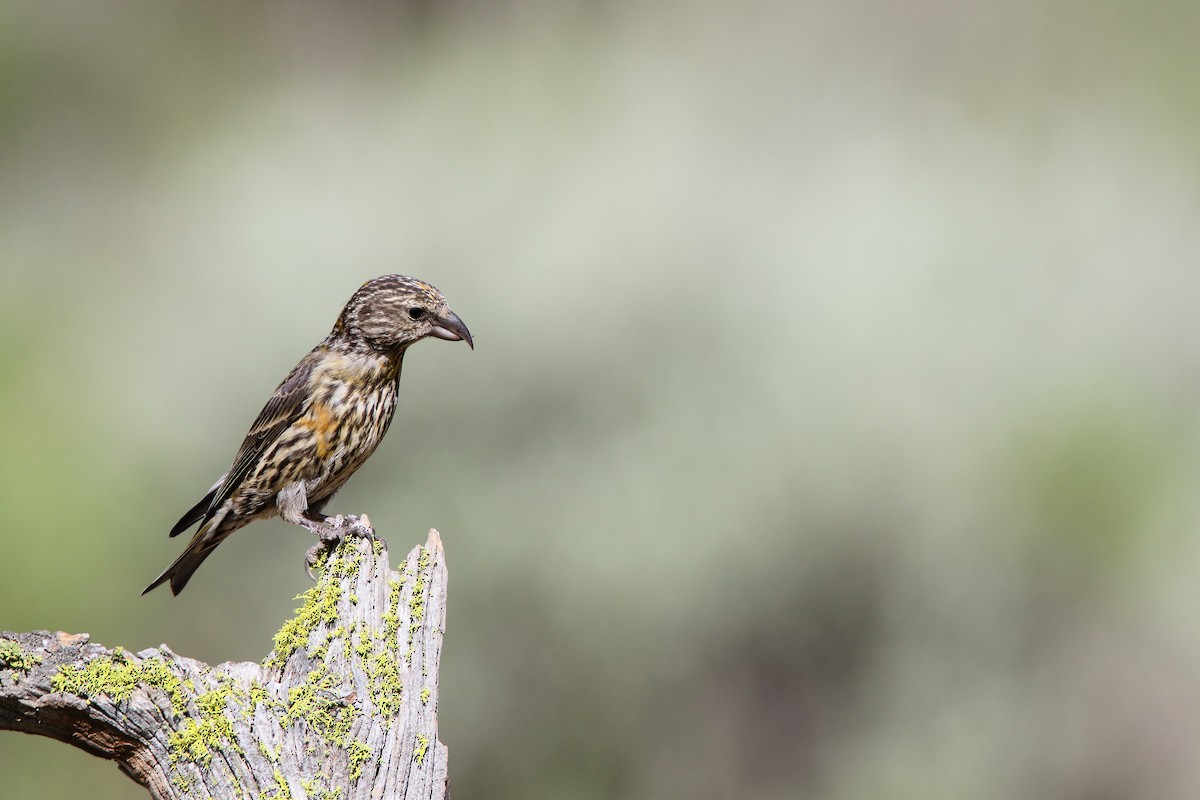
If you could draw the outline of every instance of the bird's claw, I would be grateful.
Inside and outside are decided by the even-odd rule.
[[[306,571],[310,579],[317,580],[312,570],[322,562],[322,557],[328,555],[348,536],[354,536],[375,542],[379,541],[366,515],[359,516],[351,515],[338,515],[324,518],[319,527],[313,530],[319,541],[307,550],[305,559]]]
[[[316,581],[317,577],[313,571],[316,566],[322,562],[323,558],[329,551],[329,546],[324,542],[319,542],[308,549],[305,558],[305,569],[306,573],[310,579]]]

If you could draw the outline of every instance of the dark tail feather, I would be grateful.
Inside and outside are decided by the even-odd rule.
[[[196,522],[203,519],[223,481],[223,477],[207,494],[182,516],[170,531],[169,536],[174,538]]]
[[[187,549],[141,593],[144,595],[169,580],[173,595],[178,595],[184,588],[192,575],[217,546],[228,534],[209,536],[205,529],[201,528],[193,538]]]

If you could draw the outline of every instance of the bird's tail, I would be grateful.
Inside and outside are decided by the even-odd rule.
[[[187,549],[141,593],[144,595],[169,580],[173,595],[178,595],[184,588],[192,575],[213,551],[234,529],[222,530],[220,525],[213,526],[211,523],[200,528],[189,543]]]

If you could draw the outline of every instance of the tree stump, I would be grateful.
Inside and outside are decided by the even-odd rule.
[[[400,571],[391,570],[383,542],[347,537],[322,563],[317,584],[300,596],[301,605],[275,636],[274,648],[262,663],[227,663],[211,666],[173,653],[166,645],[134,654],[89,643],[88,634],[0,632],[0,728],[46,735],[116,762],[127,775],[147,788],[153,798],[361,800],[384,797],[438,800],[447,796],[447,748],[437,740],[438,671],[445,624],[447,575],[440,535],[431,529],[426,545],[413,548]]]

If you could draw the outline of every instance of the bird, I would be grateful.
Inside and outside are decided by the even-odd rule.
[[[382,275],[363,284],[346,303],[329,334],[284,377],[251,425],[229,469],[168,533],[173,538],[200,522],[185,551],[143,591],[143,595],[169,581],[173,595],[179,595],[195,571],[222,541],[252,521],[278,516],[315,534],[319,541],[307,554],[310,569],[322,550],[349,533],[372,536],[370,528],[353,515],[328,517],[320,513],[334,494],[375,451],[393,420],[403,357],[408,347],[426,337],[465,342],[473,350],[473,339],[465,323],[449,307],[442,293],[428,283],[406,275]]]

